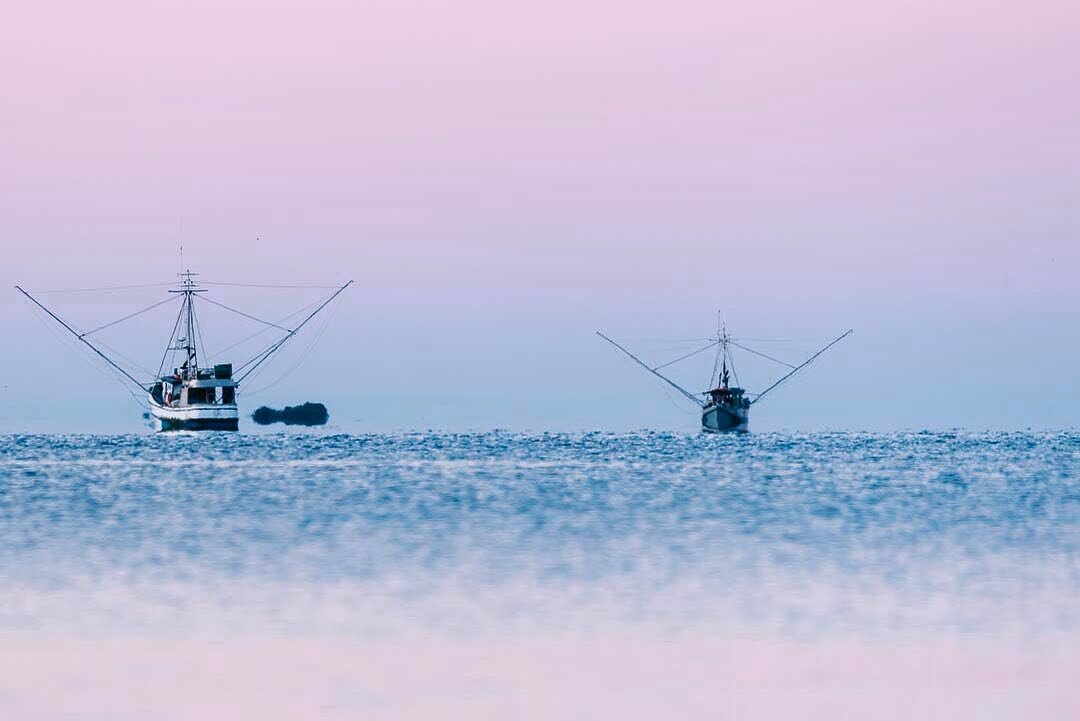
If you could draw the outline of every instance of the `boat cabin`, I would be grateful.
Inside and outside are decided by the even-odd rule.
[[[725,385],[714,388],[708,392],[710,399],[708,405],[724,405],[739,408],[748,408],[750,404],[748,400],[744,397],[744,389],[740,388],[730,388]]]
[[[232,364],[219,364],[210,369],[198,369],[193,372],[184,367],[176,368],[172,376],[165,376],[150,389],[151,396],[160,405],[168,407],[183,407],[199,405],[233,405],[236,401],[236,384],[232,376]]]

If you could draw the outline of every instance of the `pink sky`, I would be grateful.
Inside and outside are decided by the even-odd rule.
[[[411,278],[444,286],[447,271],[501,290],[595,283],[614,269],[626,284],[678,283],[693,265],[730,261],[790,282],[810,270],[864,293],[886,279],[992,293],[1007,272],[1063,288],[1062,259],[1074,270],[1080,100],[1072,90],[1080,15],[1069,3],[921,2],[888,5],[851,2],[736,3],[544,3],[530,6],[492,2],[350,3],[97,3],[87,6],[17,1],[7,7],[2,40],[4,235],[34,244],[13,253],[22,274],[64,274],[40,261],[41,243],[86,263],[117,252],[141,269],[154,257],[172,257],[182,217],[187,245],[208,254],[228,245],[228,259],[250,259],[255,236],[265,238],[270,256],[251,271],[324,273],[342,263],[370,272],[369,282],[394,287]],[[658,276],[654,264],[667,258],[671,276]],[[752,274],[744,290],[762,288],[765,279]]]
[[[478,346],[481,334],[504,333],[523,318],[576,359],[589,351],[570,340],[601,326],[613,333],[681,337],[690,328],[710,329],[716,308],[756,334],[827,337],[848,327],[884,329],[863,342],[863,365],[885,368],[894,322],[924,326],[937,339],[955,338],[955,328],[987,330],[1011,311],[1015,327],[1042,318],[1048,327],[1009,336],[1007,344],[1031,348],[1055,340],[1054,357],[1077,350],[1057,330],[1079,310],[1080,93],[1075,92],[1080,10],[1066,2],[965,2],[619,3],[378,2],[228,3],[99,2],[91,5],[14,0],[6,5],[0,36],[0,228],[5,248],[4,280],[36,288],[171,278],[181,240],[195,268],[272,281],[358,280],[356,299],[337,344],[418,353],[400,329],[431,323],[454,333],[441,347]],[[5,297],[0,331],[29,337],[19,318],[26,309]],[[958,370],[984,362],[966,340],[946,360]],[[1060,368],[1042,360],[1022,368],[1030,376],[1058,377]],[[876,421],[869,410],[837,420],[860,428]],[[562,417],[538,416],[536,423],[572,425],[579,408]],[[951,424],[981,423],[982,411],[946,420]],[[463,377],[472,359],[463,358],[446,370]],[[651,418],[654,396],[629,415]],[[1035,414],[1058,426],[1065,417],[1044,409]],[[960,409],[972,401],[957,396],[943,405]],[[914,372],[898,365],[887,370],[892,378]],[[527,349],[499,363],[534,356]]]

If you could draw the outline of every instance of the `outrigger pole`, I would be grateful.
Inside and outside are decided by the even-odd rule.
[[[683,388],[642,361],[616,342],[597,330],[596,334],[613,345],[650,373],[656,376],[677,390],[689,400],[700,407],[704,408],[704,404],[693,394]]]
[[[834,345],[853,333],[853,329],[850,329],[826,345],[801,364],[795,367],[789,372],[763,391],[757,394],[757,397],[750,403],[752,405],[762,400],[765,395],[777,387],[800,370],[807,366],[818,357]]]
[[[78,340],[83,343],[115,369],[121,373],[141,390],[146,391],[141,383],[104,353],[84,338],[85,334],[80,334],[63,320],[37,300],[20,286],[16,285],[15,288],[37,306],[43,310],[69,332]]]
[[[252,372],[270,357],[286,342],[298,333],[300,329],[355,281],[351,280],[338,289],[298,325],[279,340],[274,343],[267,349],[259,353],[241,366],[236,370],[248,369],[236,379],[237,385]]]

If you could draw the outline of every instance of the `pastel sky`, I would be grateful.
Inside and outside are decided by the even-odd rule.
[[[34,289],[167,281],[175,278],[177,246],[206,278],[272,283],[358,281],[304,366],[252,403],[324,400],[347,428],[697,429],[693,408],[673,406],[663,389],[591,334],[598,327],[621,339],[693,338],[713,332],[719,308],[737,334],[791,339],[790,360],[851,326],[857,334],[754,414],[754,429],[1075,427],[1080,420],[1080,384],[1076,382],[1080,189],[1080,9],[1068,2],[719,2],[203,2],[62,2],[7,0],[0,25],[0,280]],[[5,340],[0,430],[138,429],[132,403],[45,329],[13,291],[0,295],[0,334]],[[113,339],[154,364],[172,321]],[[245,307],[255,311],[278,302],[254,292]],[[679,378],[696,389],[708,381],[692,368]],[[67,307],[90,323],[96,306]],[[760,388],[772,369],[747,376]]]

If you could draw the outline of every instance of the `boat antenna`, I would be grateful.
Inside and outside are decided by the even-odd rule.
[[[750,403],[755,404],[763,399],[765,395],[780,385],[799,371],[807,366],[831,347],[850,335],[854,332],[852,328],[830,342],[811,356],[801,364],[797,366],[763,391]]]
[[[88,347],[112,367],[133,383],[141,390],[145,390],[140,382],[103,352],[85,338],[85,334],[80,334],[66,322],[46,307],[20,286],[16,285],[15,288],[38,307],[44,311],[78,340]]]
[[[655,369],[649,366],[625,348],[598,330],[596,334],[614,346],[632,359],[636,363],[674,388],[692,402],[701,407],[705,406],[696,396],[680,386],[670,379],[660,373]]]

